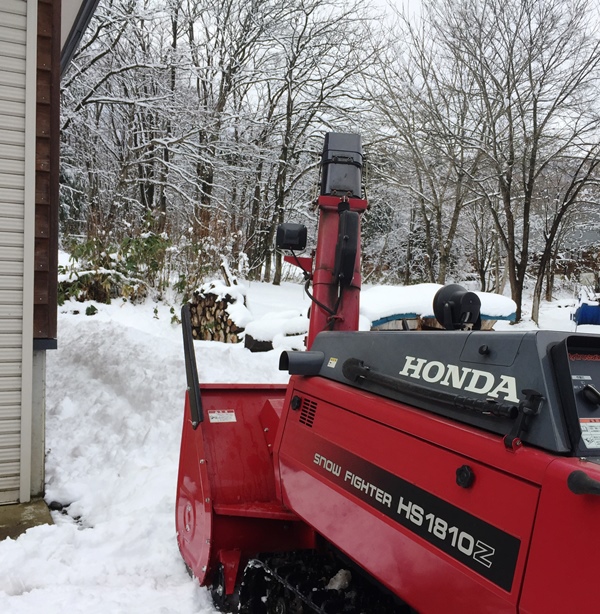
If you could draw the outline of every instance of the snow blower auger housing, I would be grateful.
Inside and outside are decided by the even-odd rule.
[[[328,133],[323,154],[318,236],[314,259],[295,254],[306,245],[306,231],[298,225],[284,225],[278,233],[278,245],[294,252],[285,258],[304,269],[312,304],[306,352],[283,352],[279,366],[291,374],[288,386],[199,385],[186,307],[182,315],[188,379],[177,496],[177,539],[183,558],[200,583],[210,587],[219,609],[256,614],[286,613],[559,614],[595,611],[600,535],[594,524],[600,516],[600,336],[538,331],[508,333],[479,331],[479,297],[458,286],[443,287],[434,300],[434,312],[446,331],[358,332],[360,284],[360,217],[368,205],[361,197],[362,151],[358,135]]]

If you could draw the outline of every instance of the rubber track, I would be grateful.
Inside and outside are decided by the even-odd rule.
[[[348,568],[335,558],[327,555],[301,552],[284,555],[265,555],[251,561],[245,570],[242,590],[240,594],[240,612],[247,614],[269,614],[276,611],[327,614],[416,614],[411,609],[363,578],[359,572],[350,571],[351,581],[346,589],[325,589],[329,582],[339,571]],[[286,604],[286,609],[278,610],[274,604],[283,600]],[[299,609],[300,601],[303,607]]]

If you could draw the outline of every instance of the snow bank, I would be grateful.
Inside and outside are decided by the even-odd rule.
[[[16,540],[0,542],[0,612],[57,614],[64,612],[95,614],[208,614],[214,612],[208,593],[189,578],[177,549],[174,514],[175,495],[184,394],[186,385],[180,327],[172,325],[168,307],[150,302],[137,307],[116,301],[111,305],[97,305],[98,314],[91,317],[84,315],[87,304],[67,303],[59,315],[59,350],[48,353],[47,456],[47,500],[66,504],[68,514],[53,513],[57,525],[34,528]],[[278,370],[279,351],[255,355],[241,346],[210,342],[195,343],[201,381],[286,382],[289,375]]]
[[[171,329],[168,311],[157,321],[151,304],[140,310],[129,305],[98,306],[100,313],[94,317],[83,316],[85,305],[67,305],[79,315],[62,313],[59,322],[59,351],[48,355],[47,470],[47,498],[68,505],[68,515],[54,514],[56,525],[34,528],[17,540],[0,544],[0,612],[105,612],[140,613],[213,612],[208,596],[189,579],[176,547],[173,507],[182,412],[182,391],[185,387],[183,358],[177,332]]]

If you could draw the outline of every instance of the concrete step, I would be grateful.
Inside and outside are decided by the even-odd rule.
[[[48,507],[43,499],[36,499],[24,504],[8,505],[0,505],[0,541],[9,538],[15,539],[29,528],[40,525],[53,523]]]

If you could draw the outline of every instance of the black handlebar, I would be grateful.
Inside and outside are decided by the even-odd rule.
[[[190,304],[186,303],[182,308],[181,313],[183,340],[187,383],[187,387],[189,395],[191,418],[192,425],[194,429],[204,420],[202,403],[199,386],[199,382],[193,340],[191,320],[191,311]]]
[[[594,495],[600,495],[600,482],[590,477],[583,471],[579,470],[575,470],[567,477],[567,484],[572,493],[579,495],[583,495],[587,494]]]

